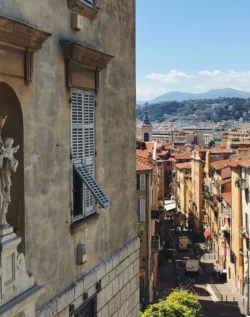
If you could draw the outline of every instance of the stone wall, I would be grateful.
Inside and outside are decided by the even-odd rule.
[[[110,257],[106,259],[81,279],[80,279],[67,288],[66,290],[36,312],[36,317],[68,317],[70,314],[70,304],[75,312],[84,302],[83,294],[87,292],[89,298],[97,295],[97,317],[137,317],[139,313],[139,264],[138,260],[140,243],[138,238],[135,238],[116,252]],[[101,280],[101,291],[97,292],[95,284]]]
[[[85,275],[136,236],[135,159],[135,0],[122,1],[98,0],[99,11],[95,20],[83,18],[83,30],[76,32],[71,27],[71,11],[67,4],[67,0],[45,0],[41,1],[25,0],[25,5],[15,0],[0,0],[0,10],[2,15],[25,23],[52,34],[34,56],[34,74],[31,84],[25,85],[23,79],[16,76],[10,76],[0,69],[0,81],[12,88],[20,104],[23,116],[23,168],[24,206],[19,205],[18,213],[21,229],[17,228],[25,244],[22,249],[25,253],[26,263],[28,272],[33,274],[37,284],[44,286],[45,292],[36,304],[38,308],[48,302],[72,283]],[[71,233],[72,215],[71,183],[72,171],[72,163],[70,159],[71,140],[70,135],[70,91],[66,85],[65,62],[60,43],[61,40],[80,43],[113,56],[107,67],[100,74],[100,86],[96,98],[96,132],[96,180],[113,205],[106,210],[100,209],[97,217],[91,221],[82,223],[76,232]],[[86,244],[87,262],[83,265],[76,265],[76,251],[78,244]],[[9,116],[10,128],[5,132],[12,138],[11,127],[17,127],[15,120]],[[6,100],[7,110],[14,105],[9,100],[3,99],[2,94],[7,89],[2,89],[0,93],[1,101]],[[3,111],[3,101],[0,106]],[[8,64],[4,59],[3,64]]]

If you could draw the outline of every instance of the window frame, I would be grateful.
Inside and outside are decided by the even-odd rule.
[[[72,211],[72,223],[82,219],[86,219],[87,217],[92,215],[96,213],[96,201],[94,197],[90,191],[84,183],[82,185],[83,190],[82,195],[82,213],[75,213],[74,186],[74,172],[74,167],[74,163],[78,163],[81,162],[85,164],[89,162],[89,157],[85,156],[85,138],[84,107],[84,95],[93,95],[93,141],[94,153],[95,151],[95,93],[92,91],[87,91],[82,89],[70,88],[71,106],[70,112],[71,134],[71,167],[72,179],[71,183],[72,193],[71,197]],[[73,104],[72,95],[74,91],[77,94],[82,94],[82,122],[79,126],[81,125],[82,135],[82,157],[73,157],[73,131],[74,127],[73,120]],[[92,168],[92,176],[95,180],[95,155],[93,155]],[[86,197],[87,193],[91,198],[90,199],[92,202],[92,208],[89,208],[86,204],[87,202]],[[86,165],[91,165],[90,163]],[[79,175],[76,176],[79,177]]]
[[[92,6],[89,2],[88,4],[88,0],[67,0],[68,6],[70,10],[77,12],[77,13],[90,19],[90,20],[94,20],[97,16],[98,12],[98,8],[96,6],[96,0],[93,0],[93,4]]]
[[[146,199],[144,198],[138,198],[137,201],[137,218],[138,222],[145,222],[146,220]],[[142,208],[143,207],[145,208]]]
[[[138,174],[140,175],[139,178],[139,189],[142,190],[146,190],[146,174]]]

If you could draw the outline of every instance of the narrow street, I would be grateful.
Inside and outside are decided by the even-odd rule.
[[[198,294],[203,310],[203,317],[211,317],[212,314],[215,317],[223,316],[236,317],[243,317],[244,308],[239,308],[236,303],[216,303],[212,300],[211,295],[206,289],[206,285],[210,283],[210,280],[213,274],[213,266],[209,260],[207,264],[203,262],[199,275],[187,276],[185,274],[185,267],[183,266],[176,267],[176,263],[184,257],[197,258],[191,246],[187,251],[178,251],[178,236],[183,234],[188,236],[191,241],[194,233],[186,231],[182,232],[175,232],[174,225],[168,221],[167,224],[169,234],[167,242],[170,248],[176,248],[177,252],[176,261],[172,261],[167,259],[164,259],[159,269],[158,284],[155,291],[154,302],[156,302],[167,297],[176,286],[177,278],[179,276],[180,287],[190,290]],[[198,240],[197,242],[201,247],[203,241]],[[212,258],[207,256],[208,260]]]

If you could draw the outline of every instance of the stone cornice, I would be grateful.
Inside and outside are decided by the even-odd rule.
[[[98,13],[98,9],[95,6],[95,4],[93,7],[89,5],[88,5],[83,2],[79,0],[67,0],[68,4],[68,6],[71,10],[75,11],[80,14],[92,20],[94,20],[96,17]]]
[[[33,27],[16,20],[0,15],[0,48],[11,51],[15,52],[20,51],[20,52],[29,51],[34,53],[39,49],[41,49],[42,45],[51,35],[50,33],[44,32]]]
[[[69,62],[71,62],[84,66],[90,67],[96,70],[101,70],[107,67],[108,62],[114,57],[84,45],[77,42],[61,42],[61,44],[65,60]]]

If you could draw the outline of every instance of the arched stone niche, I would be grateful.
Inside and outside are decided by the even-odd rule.
[[[16,173],[12,173],[11,179],[12,183],[11,192],[11,202],[8,209],[7,218],[7,222],[12,225],[16,234],[22,238],[21,243],[18,248],[18,251],[23,253],[25,250],[25,223],[24,200],[24,155],[23,151],[24,147],[23,142],[23,118],[21,106],[17,96],[14,90],[6,83],[0,81],[0,113],[8,115],[6,121],[2,131],[2,138],[9,137],[13,138],[15,142],[14,145],[21,145],[15,156],[19,163]]]

